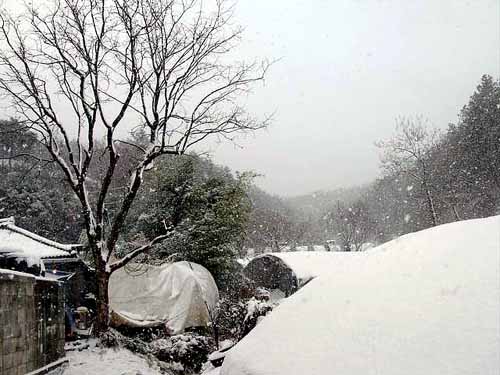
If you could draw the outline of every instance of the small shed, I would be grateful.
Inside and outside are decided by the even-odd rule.
[[[270,253],[261,255],[252,259],[243,270],[244,274],[258,286],[263,287],[272,291],[277,290],[283,292],[285,296],[291,295],[314,278],[322,274],[327,274],[331,273],[334,265],[338,268],[338,264],[344,262],[348,258],[362,255],[359,253],[348,252],[304,251],[294,251],[296,252],[276,253]]]
[[[185,328],[205,326],[209,324],[219,298],[218,288],[210,272],[202,266],[193,262],[181,261],[160,266],[144,265],[127,266],[116,271],[111,275],[109,283],[109,293],[111,316],[111,324],[115,326],[142,327],[166,326],[170,333],[175,334],[182,332]]]

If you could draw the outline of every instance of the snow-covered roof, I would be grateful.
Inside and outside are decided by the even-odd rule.
[[[335,269],[343,264],[347,259],[356,258],[364,255],[363,253],[355,252],[329,252],[297,251],[292,252],[264,254],[254,258],[255,259],[266,257],[274,257],[278,258],[286,264],[294,273],[298,280],[302,283],[323,274],[330,274],[335,271]]]
[[[16,226],[13,218],[7,218],[5,219],[0,219],[0,253],[5,252],[9,252],[18,254],[22,254],[28,257],[48,258],[67,257],[75,257],[70,253],[82,245],[62,244],[50,240],[31,232]]]
[[[0,268],[0,279],[8,279],[12,280],[13,279],[17,276],[17,277],[21,277],[38,280],[48,281],[53,282],[58,282],[55,279],[48,277],[37,276],[29,273],[12,270],[4,269]]]
[[[1,269],[0,267],[0,279],[5,278],[9,279],[13,279],[15,276],[24,277],[32,279],[35,279],[35,276],[31,274],[23,272],[18,272],[20,271]]]
[[[407,375],[438,374],[443,375],[498,374],[500,362],[500,216],[490,218],[452,223],[407,235],[365,252],[363,257],[354,257],[339,267],[331,262],[332,272],[318,277],[282,303],[236,346],[227,353],[220,375],[317,375],[332,374],[355,375],[362,374]]]

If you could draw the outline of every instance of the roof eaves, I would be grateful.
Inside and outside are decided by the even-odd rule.
[[[57,248],[57,249],[69,252],[80,249],[84,246],[80,244],[62,244],[48,239],[38,235],[29,231],[16,226],[14,222],[13,218],[7,218],[5,219],[0,219],[0,227],[7,229],[27,237],[32,239],[36,241],[51,247]]]
[[[0,218],[0,226],[4,226],[10,224],[15,224],[15,220],[14,217],[9,217],[5,218]]]

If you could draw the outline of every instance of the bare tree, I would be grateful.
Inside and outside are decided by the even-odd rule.
[[[392,139],[379,142],[375,145],[383,150],[383,154],[381,158],[383,169],[390,174],[397,175],[407,175],[411,180],[420,185],[425,196],[428,216],[432,226],[436,226],[438,222],[432,190],[433,179],[430,154],[434,148],[438,145],[440,138],[440,133],[435,129],[431,128],[427,122],[420,117],[413,119],[399,118],[397,124],[397,132]]]
[[[348,207],[337,201],[337,205],[333,211],[327,214],[327,220],[331,228],[336,233],[341,245],[342,251],[361,251],[364,245],[371,236],[373,236],[375,228],[375,224],[368,212],[367,206],[360,200],[358,200]]]
[[[168,230],[148,243],[135,249],[120,259],[116,259],[116,246],[125,220],[141,186],[144,175],[155,159],[165,154],[180,155],[211,136],[230,139],[235,132],[256,130],[265,126],[268,120],[259,121],[249,116],[237,99],[248,91],[252,84],[263,79],[268,64],[227,63],[227,56],[238,43],[242,29],[231,26],[232,10],[221,0],[205,4],[198,0],[50,0],[39,6],[27,5],[20,16],[3,9],[0,14],[0,88],[12,101],[20,120],[36,134],[52,159],[64,173],[67,182],[81,204],[90,248],[96,261],[98,295],[97,332],[106,331],[109,319],[108,296],[108,282],[111,274],[170,235]],[[131,170],[127,189],[109,225],[105,225],[105,206],[120,158],[117,145],[123,141],[141,153],[140,159]],[[89,194],[89,169],[96,160],[96,141],[99,137],[105,139],[106,169],[98,185],[98,194]],[[147,136],[147,144],[134,144],[121,138],[132,125],[140,126]]]

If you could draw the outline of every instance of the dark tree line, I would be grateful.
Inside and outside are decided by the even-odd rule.
[[[18,121],[14,119],[0,121],[0,217],[7,217],[14,216],[18,225],[48,238],[67,243],[77,243],[82,227],[81,212],[77,201],[72,192],[64,183],[64,176],[47,157],[46,153],[36,140],[36,135]]]
[[[251,204],[251,211],[248,223],[245,229],[245,240],[244,244],[245,248],[251,248],[257,253],[261,253],[265,251],[281,251],[285,249],[292,249],[296,246],[308,241],[308,236],[311,231],[312,227],[307,218],[300,215],[288,201],[278,196],[269,194],[253,185],[249,192],[249,196]]]

